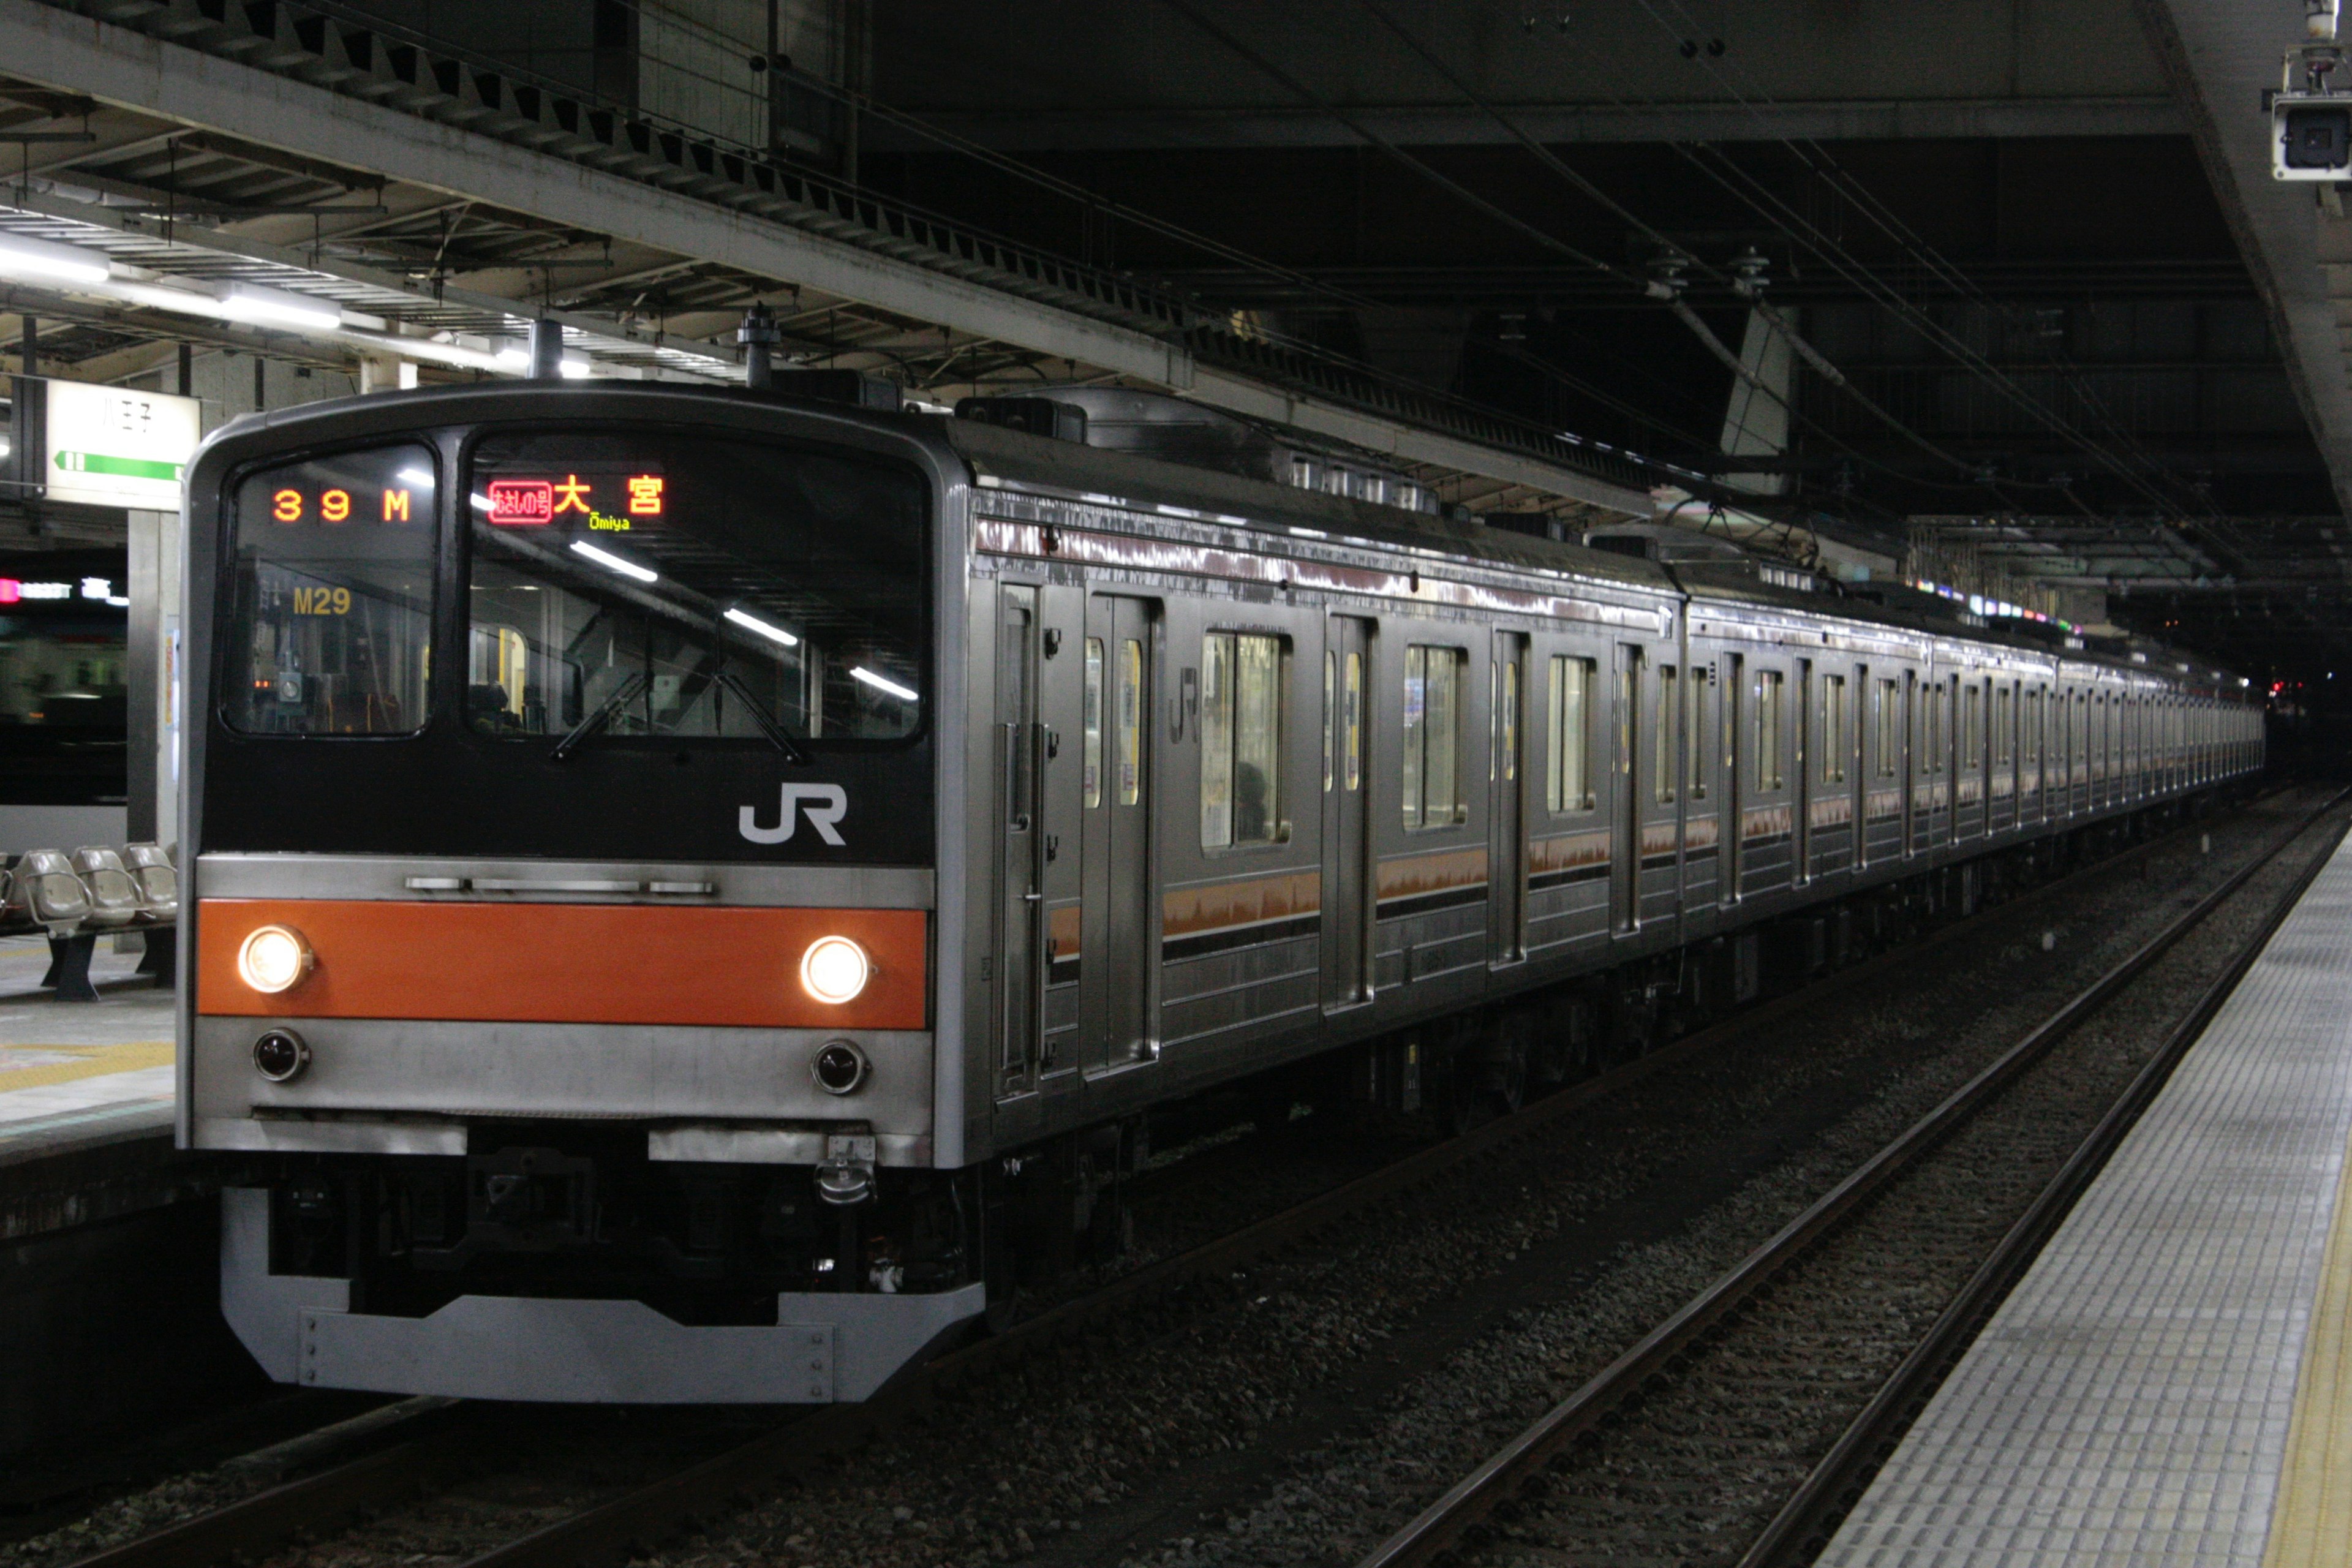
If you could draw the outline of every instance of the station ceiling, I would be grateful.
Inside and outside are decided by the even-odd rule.
[[[101,380],[152,374],[187,341],[324,364],[409,356],[433,375],[487,374],[534,316],[554,316],[598,373],[724,380],[737,374],[731,328],[754,299],[775,305],[800,358],[883,370],[928,399],[1082,379],[1160,386],[1389,457],[1476,510],[1551,510],[1596,520],[1678,500],[1953,561],[2006,581],[2104,595],[2111,616],[2273,675],[2352,659],[2352,395],[2331,305],[2327,215],[2272,201],[2259,99],[2300,18],[2173,0],[1610,1],[1603,5],[1310,0],[1273,12],[1231,0],[1160,0],[1116,8],[1052,0],[778,0],[787,22],[833,26],[832,54],[770,55],[764,3],[520,5],[503,32],[434,4],[224,5],[201,0],[0,0],[0,227],[104,249],[137,279],[270,282],[337,300],[347,330],[306,340],[17,283],[5,304],[40,320],[43,365]],[[710,44],[682,94],[648,40],[657,24]],[[770,145],[746,148],[744,104],[758,105]]]

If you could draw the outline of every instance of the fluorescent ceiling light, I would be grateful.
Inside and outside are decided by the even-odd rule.
[[[0,232],[0,271],[14,276],[33,277],[90,284],[105,283],[110,276],[110,262],[105,256],[76,247]]]
[[[236,284],[222,300],[223,310],[231,319],[258,324],[304,328],[315,331],[332,331],[341,325],[341,308],[332,302],[296,293],[248,284]]]
[[[495,358],[499,367],[520,374],[528,374],[531,365],[531,355],[526,347],[509,346],[498,352]],[[593,366],[584,355],[566,354],[558,361],[559,374],[565,379],[585,379],[593,374]]]
[[[739,608],[730,607],[723,613],[725,619],[787,647],[797,646],[800,640],[795,635],[749,614]]]
[[[423,469],[412,467],[396,471],[397,478],[414,486],[425,486],[433,483],[433,476]]]
[[[585,357],[565,357],[559,362],[559,373],[563,379],[584,379],[593,375],[593,366]]]
[[[854,679],[875,689],[910,702],[919,700],[919,693],[886,679],[862,667],[855,667],[851,672]]]
[[[585,541],[574,541],[571,545],[572,551],[624,575],[649,584],[658,580],[657,573],[604,550]]]

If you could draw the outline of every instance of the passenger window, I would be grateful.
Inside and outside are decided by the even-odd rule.
[[[1847,776],[1847,757],[1850,747],[1847,733],[1845,689],[1847,680],[1841,675],[1824,676],[1823,691],[1825,716],[1823,732],[1824,742],[1822,770],[1824,782],[1843,783]]]
[[[1547,714],[1547,807],[1554,814],[1589,810],[1594,804],[1591,788],[1589,710],[1594,667],[1592,660],[1557,655],[1550,659],[1550,678]]]
[[[1279,806],[1283,641],[1274,637],[1218,633],[1204,637],[1201,728],[1201,841],[1204,849],[1274,842],[1282,837]]]
[[[1084,644],[1084,672],[1082,769],[1084,805],[1089,809],[1099,805],[1102,798],[1104,653],[1103,638],[1088,637]]]
[[[1143,665],[1142,646],[1139,639],[1120,640],[1117,705],[1118,804],[1130,807],[1139,804],[1140,782]]]
[[[1412,644],[1405,655],[1402,817],[1407,829],[1451,826],[1466,820],[1466,806],[1461,798],[1458,763],[1461,737],[1461,701],[1466,655],[1458,648]]]
[[[1654,726],[1654,773],[1655,797],[1659,804],[1672,804],[1675,798],[1675,734],[1679,691],[1678,671],[1675,666],[1659,667],[1659,708]]]
[[[1323,671],[1323,710],[1324,718],[1322,742],[1323,753],[1322,787],[1326,794],[1331,793],[1334,784],[1335,731],[1339,724],[1339,714],[1335,702],[1337,680],[1337,655],[1327,650]]]
[[[1693,803],[1707,798],[1706,736],[1708,732],[1709,702],[1713,690],[1712,667],[1697,666],[1689,669],[1688,710],[1685,725],[1686,788]]]
[[[1760,670],[1757,673],[1755,769],[1757,787],[1763,790],[1778,789],[1784,784],[1781,742],[1783,677],[1779,671]]]
[[[1362,748],[1362,655],[1351,652],[1347,658],[1344,674],[1342,777],[1345,789],[1353,793],[1360,787]]]
[[[1516,657],[1502,664],[1502,700],[1499,723],[1502,754],[1502,775],[1505,783],[1516,782],[1519,745],[1520,663]]]

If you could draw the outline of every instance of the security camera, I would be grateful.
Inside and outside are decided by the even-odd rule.
[[[2334,44],[2307,44],[2286,54],[2282,89],[2269,95],[2273,178],[2283,181],[2329,183],[2352,180],[2352,81],[2343,88],[2336,87],[2336,69],[2343,62],[2343,50]]]

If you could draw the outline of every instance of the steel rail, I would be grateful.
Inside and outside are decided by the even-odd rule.
[[[312,1475],[274,1486],[232,1503],[79,1560],[71,1568],[205,1568],[236,1555],[259,1555],[296,1535],[417,1494],[462,1467],[481,1435],[476,1423],[444,1406],[423,1410],[412,1420],[441,1422],[438,1427]],[[381,1413],[369,1413],[343,1426],[384,1425]],[[276,1447],[289,1448],[311,1439],[299,1438]]]
[[[2092,861],[2036,887],[1528,1104],[1512,1114],[1374,1171],[1238,1231],[1139,1269],[993,1337],[976,1341],[903,1374],[864,1405],[827,1406],[783,1423],[761,1436],[475,1557],[461,1568],[572,1568],[623,1561],[634,1547],[730,1505],[731,1499],[857,1446],[938,1394],[990,1369],[1068,1342],[1141,1304],[1271,1257],[1391,1196],[1531,1137],[1554,1121],[1668,1068],[1857,987],[1896,966],[2061,895],[2084,877],[2141,858],[2201,826],[2185,823],[2171,831]],[[68,1568],[208,1568],[230,1556],[259,1554],[293,1536],[411,1496],[464,1462],[480,1434],[462,1410],[448,1427],[284,1484],[78,1561]]]
[[[2345,798],[2340,792],[2296,824],[2266,849],[2021,1038],[2000,1056],[1601,1371],[1513,1438],[1358,1563],[1357,1568],[1413,1568],[1435,1559],[1569,1445],[1588,1432],[1706,1331],[1917,1159],[1934,1147],[2196,928]]]
[[[2322,851],[2295,879],[2231,965],[2217,977],[1996,1247],[1862,1412],[1811,1470],[1738,1562],[1737,1568],[1769,1568],[1772,1564],[1811,1560],[1852,1507],[1945,1378],[2051,1237],[2327,864],[2333,851]]]

